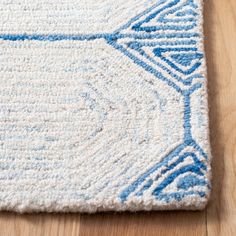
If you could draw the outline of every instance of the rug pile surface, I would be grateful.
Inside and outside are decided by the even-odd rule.
[[[202,1],[198,0],[60,0],[38,0],[20,1],[5,0],[0,2],[0,150],[0,209],[23,212],[36,211],[71,211],[90,212],[110,210],[121,211],[180,209],[203,209],[208,200],[210,189],[210,151],[208,133],[208,115],[206,69],[203,42],[203,30]]]

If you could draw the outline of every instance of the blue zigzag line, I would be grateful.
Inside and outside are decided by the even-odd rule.
[[[119,196],[122,202],[126,201],[129,195],[137,189],[146,179],[148,177],[157,170],[168,163],[171,159],[179,154],[186,145],[184,144],[180,144],[182,145],[177,146],[172,152],[163,159],[163,161],[159,162],[152,167],[147,171],[144,173],[139,177],[130,185],[124,190],[122,192]]]
[[[163,175],[167,172],[173,169],[179,164],[183,162],[187,157],[192,157],[192,158],[197,166],[198,166],[202,169],[206,171],[207,170],[207,166],[204,163],[200,162],[195,153],[191,152],[187,152],[182,155],[173,163],[169,165],[166,165],[166,168],[161,171],[161,175]],[[137,193],[135,194],[138,196],[142,196],[143,192],[149,188],[151,187],[154,182],[152,179],[149,179],[147,184],[145,184],[143,188]],[[157,176],[155,179],[155,181],[159,179],[160,176]]]
[[[165,174],[168,170],[170,170],[174,168],[180,163],[184,161],[187,157],[192,157],[196,165],[197,165],[204,170],[207,170],[207,166],[204,163],[200,162],[195,153],[191,152],[186,152],[186,153],[179,157],[179,159],[177,161],[166,167],[166,169],[161,172],[161,174]]]
[[[143,61],[141,60],[137,57],[132,54],[128,51],[121,45],[116,43],[117,42],[107,40],[107,43],[114,47],[116,49],[120,51],[125,55],[131,59],[136,64],[140,66],[150,73],[154,75],[156,77],[165,82],[171,87],[173,88],[178,92],[182,94],[183,94],[183,90],[177,85],[173,82],[164,76],[158,71],[153,68]]]
[[[195,63],[192,68],[188,69],[190,70],[185,71],[176,66],[176,65],[166,58],[164,56],[160,55],[160,58],[168,64],[177,71],[184,74],[184,75],[188,75],[194,72],[201,64],[200,62]],[[201,58],[204,56],[200,53],[197,53],[197,55]],[[178,48],[176,48],[172,50],[179,51]],[[186,52],[187,50],[189,48],[186,48]]]
[[[164,23],[173,22],[177,23],[181,22],[185,23],[187,22],[196,21],[196,18],[185,18],[175,19],[177,18],[173,19],[167,19],[164,17],[170,14],[172,14],[180,10],[185,6],[186,6],[190,5],[192,8],[197,9],[197,5],[194,4],[192,0],[187,0],[185,3],[180,6],[174,8],[165,13],[160,14],[159,21]],[[191,12],[196,14],[193,16],[195,16],[199,15],[195,12],[193,11]]]
[[[163,190],[170,184],[179,176],[185,173],[190,172],[200,176],[204,176],[204,174],[201,170],[203,163],[202,163],[198,160],[195,154],[194,153],[195,158],[196,157],[197,161],[194,160],[195,163],[193,164],[187,165],[180,168],[172,173],[166,178],[153,190],[152,194],[158,198],[158,199],[162,199],[163,198],[162,193]],[[179,158],[183,159],[185,157],[192,156],[194,155],[192,154],[186,153],[184,155]],[[195,191],[191,191],[191,194],[196,194]],[[170,196],[166,194],[165,193],[165,198]],[[177,195],[173,195],[174,199],[176,196]],[[182,200],[179,198],[175,199],[178,200]],[[205,168],[207,167],[204,164]],[[180,163],[181,163],[180,159],[179,162]],[[166,201],[169,199],[165,199]],[[179,190],[178,192],[175,193],[179,193]],[[206,184],[207,186],[207,181]],[[172,192],[171,194],[173,194]]]
[[[175,25],[171,25],[153,26],[141,26],[145,23],[147,23],[157,16],[160,13],[166,9],[170,8],[180,3],[180,0],[175,0],[166,5],[160,9],[159,9],[144,19],[132,26],[132,29],[136,31],[140,31],[151,32],[159,30],[172,30],[177,31],[184,30],[188,30],[192,29],[197,26],[195,19],[194,18],[194,22],[190,25],[186,25],[180,26],[173,24]],[[178,8],[174,9],[172,10],[181,9],[188,4],[189,4],[193,7],[196,7],[191,0],[189,1],[188,1],[184,4]],[[162,18],[164,19],[164,16],[168,14],[169,13],[164,13]],[[174,20],[170,21],[178,23],[178,21]],[[170,11],[169,11],[170,13],[172,12]]]
[[[170,75],[178,81],[183,83],[185,85],[191,85],[194,79],[199,78],[205,78],[200,74],[196,74],[192,76],[190,76],[185,79],[183,79],[176,74],[174,73],[165,66],[163,64],[159,63],[156,61],[143,50],[139,47],[142,46],[142,43],[136,42],[130,42],[129,44],[128,42],[128,47],[129,47],[137,51],[141,55],[145,57],[151,62],[168,73]],[[199,63],[196,65],[195,65],[194,69],[190,70],[183,74],[189,74],[193,72],[199,65]],[[174,64],[174,68],[178,71],[181,72],[183,71],[179,71],[179,68],[176,69],[176,67]],[[171,67],[172,65],[174,63],[171,63]],[[147,43],[145,44],[149,44],[149,43]],[[164,58],[162,57],[161,57],[162,59]]]
[[[167,186],[172,182],[173,182],[175,178],[179,175],[190,171],[198,175],[204,176],[204,173],[202,172],[200,167],[198,163],[194,163],[194,166],[193,164],[187,165],[183,167],[182,167],[174,172],[164,180],[163,181],[159,186],[155,188],[153,192],[157,194],[160,192]],[[181,158],[184,156],[180,156]],[[199,159],[198,162],[200,162]]]
[[[162,4],[166,3],[166,0],[162,0],[160,1],[154,5],[147,9],[141,13],[134,17],[125,24],[119,28],[115,31],[114,32],[114,33],[118,33],[123,30],[129,28],[127,27],[131,26],[131,24],[139,19],[143,16],[147,14],[153,10],[157,7],[162,5]]]
[[[182,144],[178,146],[160,162],[159,162],[139,177],[131,184],[124,190],[122,192],[119,196],[122,202],[126,201],[129,195],[137,189],[149,176],[160,168],[164,166],[168,166],[168,162],[180,154],[181,151],[185,148],[189,146],[191,146],[197,151],[207,160],[207,156],[203,150],[200,147],[194,140],[189,140],[187,141],[186,141]],[[203,169],[207,170],[207,167],[203,163],[198,160],[196,155],[194,153],[194,159],[196,156],[197,162],[197,166],[201,167]],[[183,154],[185,155],[179,157],[178,161],[172,166],[170,166],[174,168],[174,166],[183,161],[181,160],[184,159],[187,154]],[[163,188],[159,189],[160,188],[156,188],[154,191],[154,195],[156,194],[160,194],[160,193]],[[149,184],[147,185],[145,190],[151,186],[151,182],[149,180]],[[173,178],[171,177],[166,180],[170,183]],[[191,166],[195,169],[195,164]],[[177,174],[184,171],[183,170],[179,172],[177,172]],[[191,173],[191,167],[189,170]],[[166,183],[166,181],[164,185],[163,183],[163,187]]]

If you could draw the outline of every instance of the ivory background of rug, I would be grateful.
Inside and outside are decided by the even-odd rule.
[[[234,165],[236,157],[235,154],[235,143],[234,126],[236,118],[235,110],[236,104],[235,92],[236,82],[236,72],[233,65],[236,59],[235,49],[236,33],[232,28],[236,19],[234,13],[236,10],[236,2],[233,0],[229,1],[215,0],[206,0],[205,5],[204,23],[206,52],[207,54],[209,98],[211,135],[213,160],[213,190],[211,200],[206,210],[199,212],[173,212],[131,213],[120,214],[110,213],[101,213],[93,215],[79,214],[25,214],[21,215],[13,213],[0,213],[0,223],[1,231],[0,235],[22,235],[26,236],[37,235],[62,235],[75,236],[73,235],[92,236],[100,235],[109,236],[122,235],[126,236],[161,235],[203,235],[216,236],[235,235],[236,231],[235,222],[235,208],[234,191],[235,169]]]
[[[91,212],[103,210],[197,209],[201,209],[206,205],[210,189],[210,157],[208,131],[208,117],[206,79],[202,29],[202,10],[201,1],[196,0],[140,1],[135,0],[126,2],[113,0],[104,2],[89,1],[73,2],[33,1],[25,2],[15,1],[1,4],[1,31],[2,77],[1,81],[2,149],[2,161],[0,202],[1,209],[24,211],[80,211]]]

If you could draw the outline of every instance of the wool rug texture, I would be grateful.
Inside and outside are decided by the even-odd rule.
[[[202,0],[27,0],[0,0],[0,173],[0,209],[21,212],[41,211],[58,212],[76,212],[157,210],[184,209],[203,209],[208,201],[210,190],[210,149],[208,133],[208,114],[206,68],[203,43],[203,19]]]

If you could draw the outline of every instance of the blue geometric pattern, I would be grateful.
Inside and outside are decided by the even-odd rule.
[[[89,40],[103,39],[111,46],[125,55],[136,64],[155,76],[158,79],[163,81],[177,92],[183,96],[184,102],[184,118],[183,122],[184,134],[184,139],[182,144],[177,146],[174,150],[148,170],[143,173],[120,193],[119,197],[122,202],[127,201],[131,195],[141,197],[147,193],[162,201],[169,202],[173,200],[180,201],[185,197],[191,195],[205,196],[206,192],[210,185],[205,176],[208,170],[206,163],[208,159],[207,155],[192,137],[191,118],[191,95],[201,88],[204,77],[197,71],[202,64],[203,52],[197,46],[201,36],[197,31],[195,27],[199,26],[198,17],[197,5],[194,0],[163,0],[133,18],[124,25],[112,33],[102,34],[73,35],[53,34],[49,35],[37,34],[22,34],[18,35],[8,34],[4,34],[0,35],[0,39],[5,40],[31,40],[48,41],[71,40]],[[168,191],[169,185],[174,185],[175,191]],[[191,164],[183,165],[186,159],[191,159]],[[196,186],[200,187],[201,191],[193,189]],[[165,177],[160,182],[160,176]],[[153,190],[150,191],[151,186]]]
[[[120,196],[122,201],[126,201],[129,195],[133,192],[135,192],[136,196],[142,196],[145,191],[158,181],[158,178],[163,175],[166,175],[166,178],[159,183],[155,188],[152,193],[157,199],[162,200],[169,202],[173,199],[180,201],[184,197],[190,195],[198,195],[201,197],[205,197],[205,191],[199,191],[187,190],[190,188],[197,186],[201,186],[205,187],[210,188],[208,181],[204,178],[207,171],[207,165],[205,164],[207,160],[207,156],[195,141],[191,140],[192,141],[186,141],[182,144],[177,147],[161,161],[144,173],[135,181],[128,187],[124,190]],[[172,183],[173,183],[176,178],[187,173],[184,177],[180,179],[177,187],[178,191],[169,193],[163,193],[166,187]],[[180,166],[185,160],[187,158],[192,158],[192,163],[184,166]],[[185,151],[185,148],[193,147],[193,152]],[[153,173],[158,172],[159,169],[161,169],[160,173],[150,178]],[[173,168],[179,167],[176,171],[172,172]],[[143,186],[141,189],[139,188],[141,184]],[[174,163],[170,161],[175,160]],[[139,189],[138,191],[135,190]]]
[[[177,4],[181,2],[182,1],[177,0],[173,1],[172,1],[167,4],[162,6],[161,8],[146,16],[144,19],[137,22],[132,26],[132,29],[136,31],[153,32],[155,32],[159,30],[164,30],[187,31],[196,27],[197,23],[196,17],[197,13],[196,14],[195,10],[198,6],[191,0],[186,1],[177,6]],[[159,23],[164,23],[163,25],[157,24]],[[166,3],[163,0],[162,3]],[[181,23],[177,25],[176,23]]]

